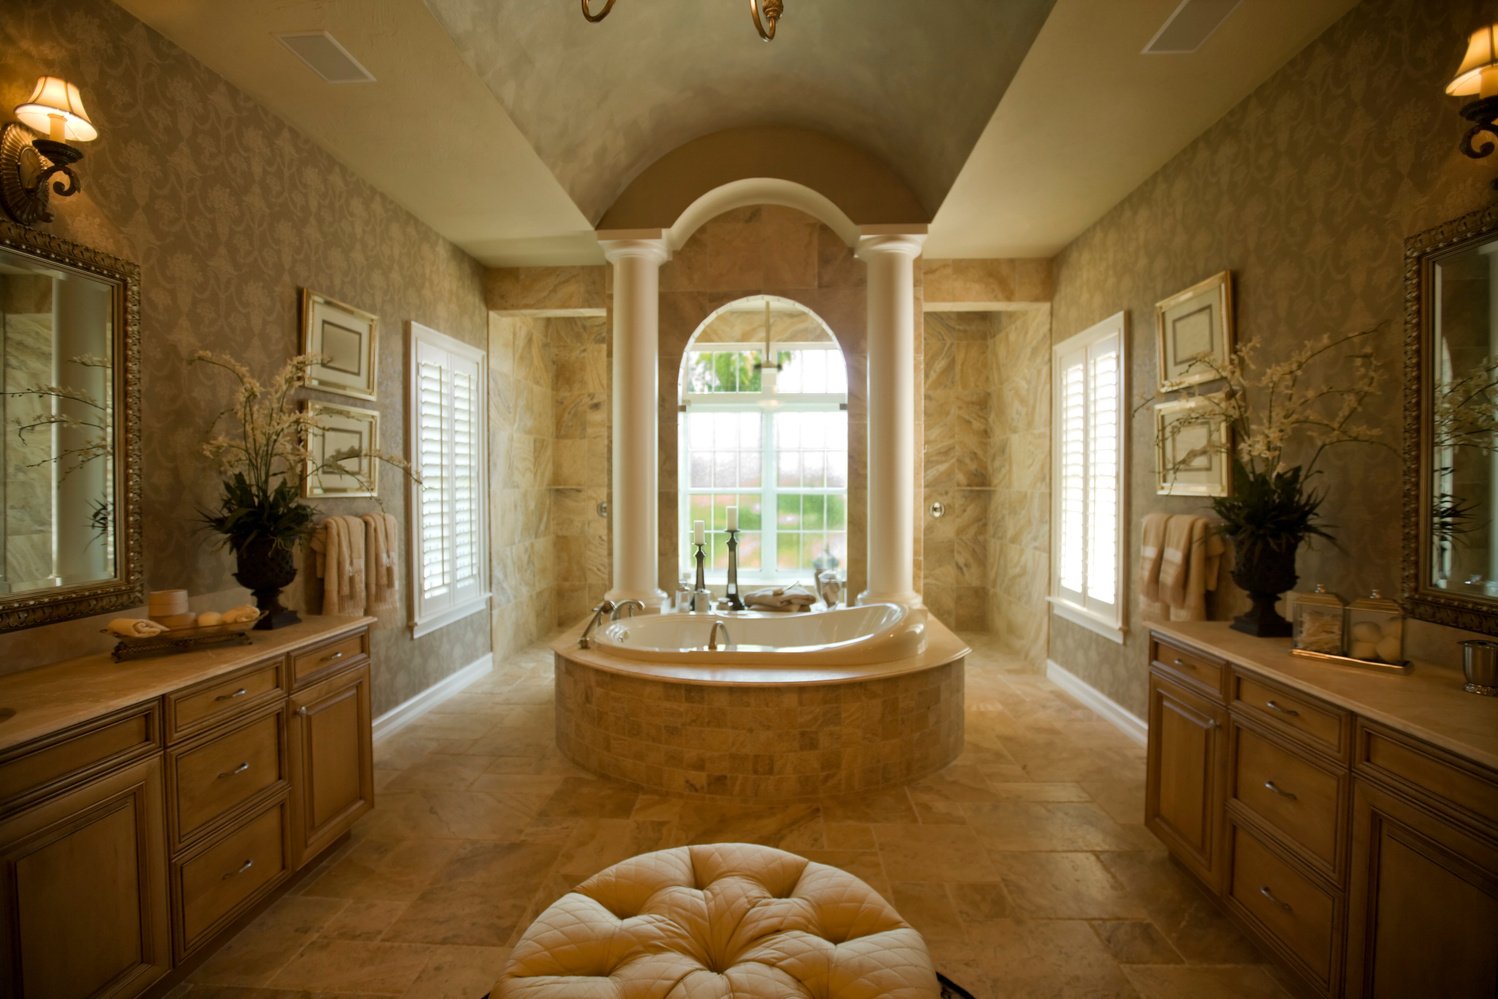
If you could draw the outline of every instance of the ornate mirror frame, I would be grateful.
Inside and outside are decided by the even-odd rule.
[[[1481,209],[1408,238],[1405,242],[1405,298],[1403,488],[1404,514],[1402,584],[1405,609],[1412,617],[1466,630],[1498,635],[1498,599],[1484,600],[1439,590],[1425,584],[1430,577],[1430,540],[1425,528],[1430,522],[1432,392],[1431,388],[1432,304],[1426,291],[1431,285],[1435,265],[1441,258],[1475,243],[1498,238],[1498,207]]]
[[[140,357],[140,271],[135,264],[46,233],[0,220],[0,247],[110,282],[118,289],[113,298],[114,341],[113,392],[117,400],[115,432],[116,455],[114,483],[119,543],[117,575],[108,580],[0,595],[0,633],[138,606],[145,602],[141,508]]]

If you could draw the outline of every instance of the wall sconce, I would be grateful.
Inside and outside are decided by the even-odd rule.
[[[1476,99],[1464,105],[1461,110],[1462,116],[1473,123],[1463,138],[1460,147],[1464,154],[1475,159],[1488,156],[1495,148],[1493,140],[1498,138],[1498,24],[1483,27],[1472,34],[1467,51],[1456,76],[1446,88],[1446,94],[1456,96],[1478,95]],[[1480,146],[1474,146],[1474,140],[1483,131],[1493,138],[1485,139]]]
[[[30,99],[14,109],[21,124],[6,124],[0,134],[0,204],[11,218],[24,226],[53,221],[48,209],[49,196],[68,197],[80,190],[80,182],[72,167],[84,154],[69,142],[89,142],[99,135],[84,109],[77,86],[58,77],[46,76],[39,78]]]

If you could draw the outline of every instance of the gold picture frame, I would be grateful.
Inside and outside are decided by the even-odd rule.
[[[323,355],[325,362],[307,367],[305,385],[323,391],[371,401],[377,399],[377,377],[378,355],[377,333],[378,321],[376,316],[308,289],[303,289],[301,311],[301,353]]]
[[[378,449],[380,413],[374,410],[308,401],[307,461],[303,483],[303,496],[308,498],[378,497],[378,460],[374,455]]]
[[[1206,398],[1190,398],[1158,403],[1154,406],[1156,490],[1157,495],[1176,496],[1224,497],[1230,495],[1231,483],[1229,457],[1231,445],[1227,420],[1221,409]]]
[[[1158,376],[1158,391],[1165,392],[1218,379],[1234,348],[1231,272],[1225,270],[1157,303],[1156,309]]]

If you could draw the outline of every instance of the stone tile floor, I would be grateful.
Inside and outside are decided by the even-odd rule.
[[[201,999],[286,999],[338,995],[479,999],[496,980],[511,944],[541,909],[591,873],[636,853],[695,842],[744,840],[776,846],[852,871],[885,895],[926,938],[939,969],[980,997],[1284,997],[1264,957],[1169,860],[1142,824],[1144,751],[982,635],[968,635],[967,749],[955,764],[914,786],[854,797],[772,805],[659,795],[588,775],[560,758],[552,742],[552,656],[543,644],[513,655],[487,677],[376,746],[377,807],[315,872],[238,934],[170,995]]]

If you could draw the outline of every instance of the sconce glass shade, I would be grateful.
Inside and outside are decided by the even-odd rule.
[[[28,101],[15,108],[15,115],[25,125],[58,141],[69,142],[86,142],[97,138],[98,132],[91,122],[83,105],[77,86],[59,77],[43,76],[38,79],[35,90]],[[53,117],[61,117],[63,124],[62,136],[52,135]]]
[[[1489,25],[1474,32],[1471,36],[1468,49],[1455,78],[1446,86],[1446,94],[1454,96],[1480,95],[1489,97],[1498,87],[1498,25]],[[1484,88],[1484,76],[1488,85]]]

